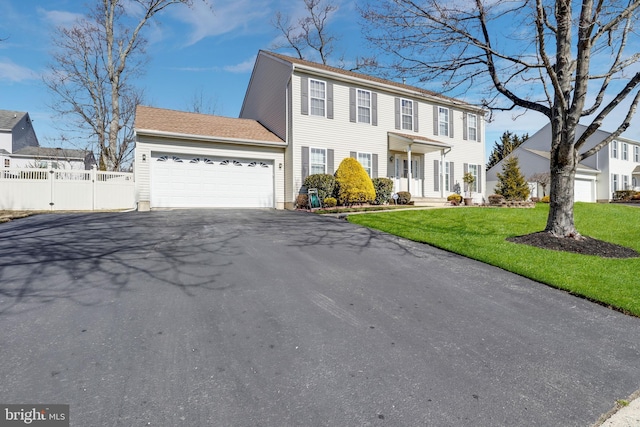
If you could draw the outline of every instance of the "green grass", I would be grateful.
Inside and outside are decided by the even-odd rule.
[[[544,230],[549,207],[545,204],[539,204],[533,209],[481,208],[464,208],[390,212],[348,216],[350,222],[377,229],[415,241],[422,242],[490,264],[546,284],[613,307],[627,313],[640,316],[640,258],[612,259],[542,249],[505,241],[507,237],[522,235]],[[577,229],[584,235],[635,249],[640,253],[640,208],[619,205],[576,203],[574,212]]]

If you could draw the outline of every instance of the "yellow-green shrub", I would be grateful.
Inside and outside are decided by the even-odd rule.
[[[363,167],[356,159],[350,157],[343,159],[335,174],[336,180],[336,190],[338,202],[342,205],[350,205],[358,203],[366,203],[375,200],[376,194],[372,181]]]
[[[550,203],[550,196],[547,195],[543,197],[539,200],[543,203]]]
[[[328,197],[324,199],[324,207],[329,207],[327,208],[335,207],[337,204],[337,200],[333,197]]]
[[[462,196],[458,194],[454,193],[452,194],[451,194],[447,197],[447,201],[451,202],[453,204],[458,205],[460,204],[462,200]]]

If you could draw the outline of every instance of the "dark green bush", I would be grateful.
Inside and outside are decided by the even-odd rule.
[[[335,176],[328,174],[315,174],[307,176],[304,182],[304,186],[308,189],[312,188],[316,188],[318,191],[318,196],[319,200],[323,200],[328,197],[332,197],[334,192],[335,186]]]
[[[407,204],[410,202],[411,198],[411,193],[406,191],[401,191],[397,193],[398,197],[397,202],[399,204]]]
[[[388,178],[373,178],[372,180],[376,196],[375,197],[374,204],[379,205],[384,204],[388,202],[392,194],[393,190],[393,180]]]
[[[501,195],[497,194],[493,194],[489,196],[488,195],[489,204],[492,205],[500,205],[504,203],[505,201],[505,197]]]

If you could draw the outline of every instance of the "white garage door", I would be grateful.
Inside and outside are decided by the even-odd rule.
[[[273,162],[266,160],[252,160],[206,156],[153,153],[151,169],[151,207],[234,207],[261,208],[274,206]]]
[[[593,181],[589,180],[575,179],[574,192],[574,200],[584,202],[594,202],[593,197]]]

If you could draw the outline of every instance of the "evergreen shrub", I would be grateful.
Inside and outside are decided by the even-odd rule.
[[[375,190],[372,181],[363,167],[356,159],[349,157],[342,161],[335,174],[336,183],[335,194],[340,205],[349,205],[373,202],[376,197]]]

